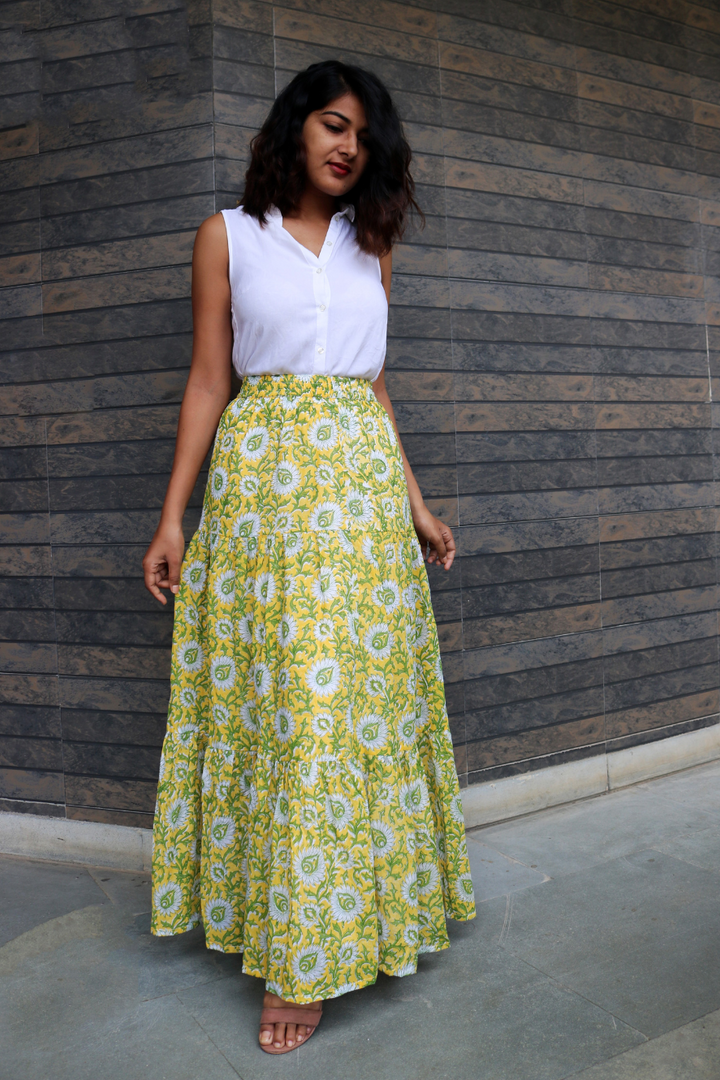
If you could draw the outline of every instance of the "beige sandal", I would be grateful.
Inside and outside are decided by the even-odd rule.
[[[291,1024],[302,1024],[310,1029],[301,1042],[297,1042],[292,1046],[286,1046],[277,1049],[270,1044],[259,1044],[262,1050],[269,1054],[283,1054],[297,1049],[300,1045],[304,1045],[314,1032],[322,1016],[322,1009],[316,1010],[289,1008],[264,1008],[261,1013],[260,1025],[280,1023]]]

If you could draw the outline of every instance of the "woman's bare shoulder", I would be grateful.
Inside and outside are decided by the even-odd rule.
[[[194,247],[194,259],[214,262],[219,261],[226,266],[228,261],[228,245],[227,234],[222,213],[216,213],[204,220],[197,230]]]

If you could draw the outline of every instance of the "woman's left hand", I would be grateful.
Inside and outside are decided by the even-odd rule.
[[[455,542],[450,528],[437,518],[424,505],[419,511],[413,514],[413,521],[415,529],[422,551],[423,557],[429,563],[437,562],[441,563],[446,571],[450,569],[454,560],[456,549]]]

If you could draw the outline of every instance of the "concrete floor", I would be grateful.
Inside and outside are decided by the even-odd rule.
[[[255,1044],[263,984],[241,973],[241,959],[205,950],[200,930],[171,940],[150,937],[148,876],[2,857],[0,861],[0,1076],[5,1080],[253,1080],[284,1076],[312,1080],[562,1080],[717,1080],[720,1075],[720,762],[669,777],[470,833],[471,860],[479,903],[478,919],[468,924],[451,924],[452,950],[422,957],[418,975],[402,979],[381,978],[375,986],[328,1003],[320,1029],[306,1047],[281,1058],[267,1057]]]

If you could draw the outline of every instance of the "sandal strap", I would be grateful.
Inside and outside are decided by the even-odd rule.
[[[264,1008],[261,1013],[260,1024],[290,1023],[299,1024],[315,1028],[321,1019],[322,1010],[316,1010],[292,1008]]]

